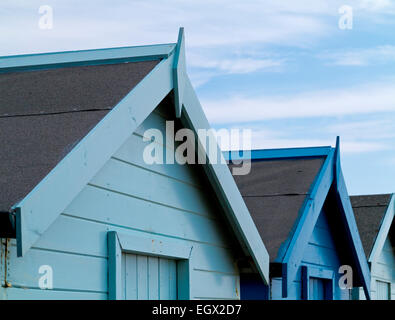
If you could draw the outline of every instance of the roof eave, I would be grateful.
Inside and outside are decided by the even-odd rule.
[[[163,59],[167,59],[174,51],[176,44],[172,43],[169,44],[123,47],[98,49],[43,53],[39,54],[31,54],[8,56],[0,57],[0,73],[22,71],[47,69],[74,66],[83,66],[108,64],[112,64],[126,62],[132,62],[152,60]]]
[[[332,148],[333,147],[327,146],[317,146],[319,147],[295,148],[267,149],[242,150],[232,151],[224,151],[223,154],[226,161],[235,160],[252,159],[250,160],[281,159],[295,158],[306,157],[319,157],[328,156]]]

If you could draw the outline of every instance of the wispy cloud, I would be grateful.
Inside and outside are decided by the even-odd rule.
[[[386,63],[393,63],[395,60],[395,45],[384,45],[371,48],[353,49],[345,51],[329,52],[319,55],[318,58],[326,60],[329,65],[354,66],[361,66],[374,65]]]
[[[380,140],[384,141],[390,139],[395,140],[395,113],[389,119],[388,115],[386,116],[378,117],[378,119],[372,120],[355,121],[339,122],[331,125],[325,130],[330,133],[343,136],[353,140]]]
[[[195,50],[199,52],[192,51],[188,56],[187,64],[191,71],[192,81],[196,87],[197,87],[207,82],[212,78],[226,75],[245,74],[249,74],[257,72],[274,72],[283,71],[287,58],[267,54],[263,56],[262,53],[256,52],[236,52],[232,54],[220,52],[221,50],[212,52],[209,50]]]
[[[392,0],[360,0],[358,4],[358,8],[364,9],[368,11],[382,12],[386,12],[390,13],[394,11],[388,11],[395,8],[395,2]]]
[[[359,154],[391,150],[395,150],[395,126],[394,122],[386,116],[376,117],[375,121],[362,119],[352,120],[356,117],[347,117],[343,120],[335,119],[329,119],[325,121],[306,121],[302,126],[300,122],[287,123],[287,126],[278,122],[273,123],[269,121],[258,124],[255,123],[231,125],[227,128],[243,130],[247,129],[251,130],[251,148],[256,149],[303,147],[324,146],[335,145],[335,136],[340,136],[342,153],[349,154]],[[225,150],[237,150],[243,148],[243,141],[234,140],[231,144],[222,142],[221,147]],[[392,117],[395,118],[395,113]]]
[[[25,1],[23,6],[13,1],[2,1],[1,8],[4,12],[12,11],[12,15],[3,15],[0,26],[1,34],[8,34],[8,45],[1,48],[11,47],[20,48],[27,36],[32,37],[44,47],[50,45],[44,41],[47,35],[51,34],[56,36],[59,42],[66,40],[71,48],[80,43],[81,39],[88,40],[95,39],[98,43],[103,42],[103,35],[112,35],[112,42],[122,43],[129,42],[130,46],[150,43],[175,42],[178,26],[184,26],[187,31],[189,48],[236,46],[251,43],[268,43],[301,45],[311,42],[313,38],[328,32],[328,22],[315,15],[316,8],[303,1],[296,6],[292,0],[278,6],[277,1],[260,1],[252,0],[240,1],[218,0],[184,1],[177,0],[127,1],[113,0],[111,4],[107,1],[62,1],[50,0],[46,3],[54,7],[54,28],[51,32],[43,33],[36,27],[39,16],[38,9],[42,2],[37,0]],[[3,35],[0,39],[1,43],[6,40]]]
[[[220,73],[229,74],[242,74],[254,72],[265,69],[272,69],[275,67],[281,66],[283,64],[283,60],[262,59],[250,58],[221,59],[215,60],[206,60],[199,56],[199,60],[191,60],[190,66],[205,69],[212,69],[216,70]]]
[[[207,100],[201,102],[209,119],[212,123],[236,123],[267,120],[272,119],[301,118],[339,116],[353,114],[363,114],[390,111],[395,111],[395,97],[394,82],[389,83],[374,83],[348,89],[341,89],[326,91],[320,91],[310,92],[289,96],[259,96],[255,97],[235,96],[225,99]]]
[[[284,131],[268,130],[254,127],[250,127],[251,131],[251,149],[258,149],[289,148],[304,147],[327,146],[334,146],[336,134],[331,134],[319,132],[316,131],[317,128],[308,128],[312,130],[317,137],[315,138],[307,134],[305,138],[295,137],[293,130]],[[386,141],[360,138],[356,139],[340,134],[341,138],[341,145],[342,153],[349,154],[367,153],[393,149],[390,142]],[[245,148],[246,144],[242,141],[231,141],[230,145],[227,141],[222,141],[221,146],[222,150],[239,150]]]

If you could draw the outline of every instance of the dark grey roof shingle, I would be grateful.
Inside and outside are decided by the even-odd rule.
[[[391,194],[381,194],[377,195],[351,196],[350,198],[356,220],[359,232],[366,256],[369,257],[386,211],[391,198]]]
[[[156,66],[159,60],[150,61],[90,66],[79,66],[45,70],[6,73],[0,74],[0,212],[6,212],[32,190],[83,137],[134,87]]]
[[[278,159],[269,160],[253,161],[251,165],[251,172],[247,175],[234,176],[235,180],[264,243],[269,253],[271,262],[275,260],[281,245],[285,243],[292,230],[299,215],[299,212],[324,161],[325,157],[316,157],[312,158]]]

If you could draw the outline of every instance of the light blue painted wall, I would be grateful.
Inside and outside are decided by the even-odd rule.
[[[320,214],[311,236],[307,247],[305,250],[302,261],[295,279],[289,279],[290,283],[288,289],[288,300],[300,300],[302,297],[302,285],[301,266],[304,265],[310,267],[321,268],[335,272],[334,300],[349,300],[349,291],[340,289],[338,285],[339,274],[338,270],[341,264],[329,226],[327,218],[327,214],[323,209]],[[282,293],[282,278],[274,278],[270,281],[272,285],[271,289],[272,299],[277,300],[284,299],[281,297]]]
[[[17,258],[15,240],[10,241],[8,259],[1,258],[1,276],[3,282],[5,273],[12,288],[0,288],[0,298],[13,299],[107,299],[108,290],[107,275],[107,231],[114,231],[135,236],[151,234],[158,239],[166,239],[171,238],[192,246],[190,285],[192,299],[239,299],[239,274],[236,264],[236,255],[233,236],[228,232],[214,199],[210,197],[212,191],[205,186],[202,172],[195,167],[177,165],[147,165],[142,160],[143,148],[149,143],[143,142],[142,133],[148,128],[156,128],[165,131],[165,116],[162,109],[158,109],[139,127],[65,210],[27,253],[23,258]],[[50,265],[53,271],[53,290],[41,290],[38,286],[40,275],[38,271],[41,265]]]
[[[395,249],[391,243],[388,237],[387,237],[381,252],[376,260],[372,261],[371,266],[371,298],[376,301],[377,297],[377,281],[381,281],[391,283],[391,300],[395,300]],[[359,290],[359,296],[361,300],[366,299],[363,290]]]

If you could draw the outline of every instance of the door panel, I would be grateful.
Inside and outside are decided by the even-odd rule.
[[[310,286],[309,291],[310,299],[313,300],[323,300],[324,298],[324,287],[323,282],[321,279],[315,278],[310,278]]]
[[[123,254],[124,261],[122,272],[122,280],[125,290],[125,299],[132,300],[144,300],[148,299],[153,300],[164,299],[173,300],[177,299],[177,273],[176,260],[166,259],[157,257],[132,254]]]
[[[376,282],[377,290],[377,300],[390,300],[391,295],[390,288],[390,283],[385,282],[377,280]]]
[[[318,278],[311,277],[309,280],[309,294],[310,300],[328,300],[332,299],[329,295],[330,292],[331,280]]]

